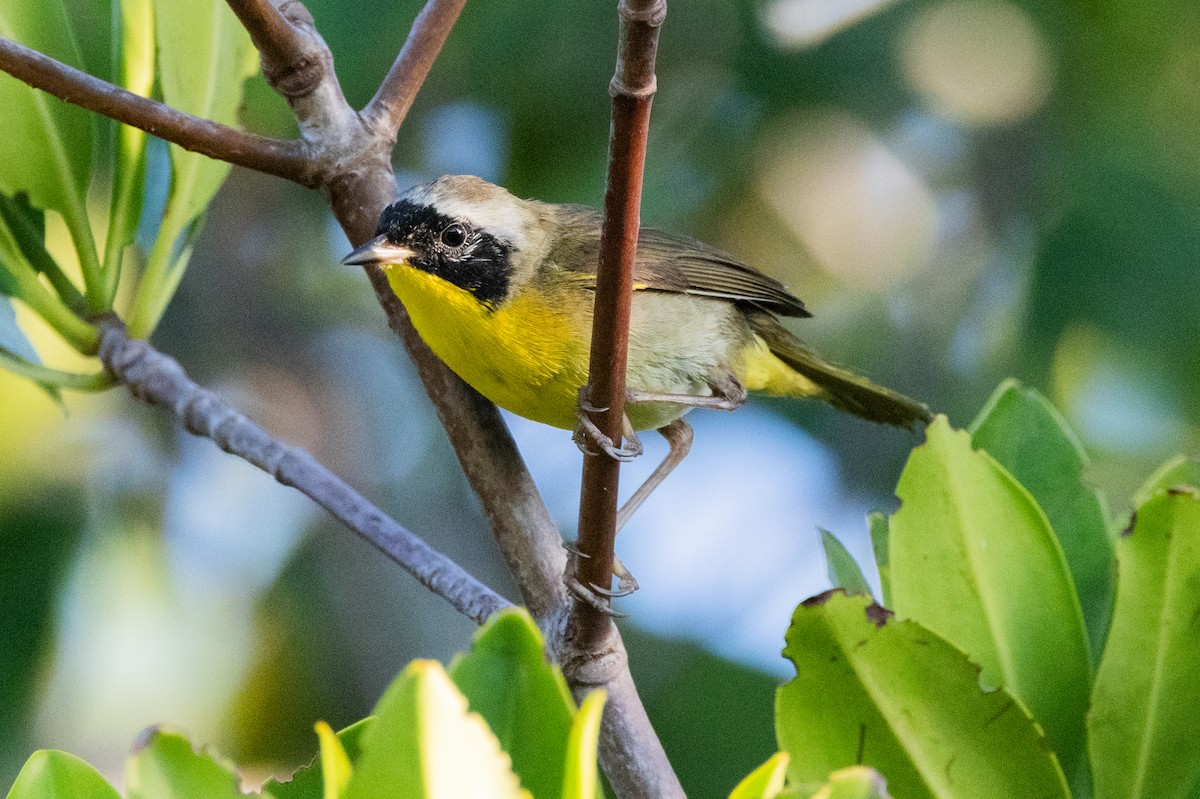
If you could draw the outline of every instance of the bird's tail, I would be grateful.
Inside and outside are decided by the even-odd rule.
[[[820,397],[839,409],[871,421],[912,429],[918,422],[930,422],[933,416],[925,405],[890,389],[880,386],[861,376],[825,360],[792,334],[773,315],[766,313],[749,313],[747,317],[754,332],[764,341],[775,356],[821,389]]]

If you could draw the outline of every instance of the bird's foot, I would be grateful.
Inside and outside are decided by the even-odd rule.
[[[602,454],[622,462],[628,462],[641,455],[643,451],[642,445],[627,418],[624,419],[625,437],[625,446],[617,448],[612,438],[601,431],[591,418],[591,413],[603,413],[609,409],[594,406],[590,402],[586,386],[579,389],[578,410],[578,424],[573,435],[573,440],[577,446],[585,455],[594,456]]]

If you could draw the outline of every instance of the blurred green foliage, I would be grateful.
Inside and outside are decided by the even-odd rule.
[[[1008,374],[1044,390],[1077,431],[1093,462],[1083,478],[1122,498],[1166,456],[1196,450],[1200,416],[1200,128],[1200,15],[1192,2],[935,0],[898,1],[814,45],[787,45],[767,25],[775,2],[673,3],[663,34],[643,208],[645,222],[698,235],[785,279],[817,315],[797,329],[820,350],[930,403],[962,426]],[[68,418],[28,383],[0,374],[0,529],[11,557],[0,588],[0,701],[26,719],[0,737],[0,784],[10,784],[31,745],[62,746],[114,771],[138,726],[171,720],[244,762],[283,772],[307,758],[313,717],[344,723],[364,715],[400,667],[414,656],[445,658],[462,646],[471,626],[319,516],[290,511],[268,524],[262,516],[290,495],[231,465],[229,483],[212,479],[213,463],[159,414],[122,397],[68,401]],[[318,196],[265,177],[234,171],[195,243],[191,266],[154,339],[204,384],[217,386],[268,428],[309,448],[402,520],[491,584],[514,596],[474,500],[362,278],[332,265],[346,247]],[[469,4],[400,134],[396,160],[402,184],[462,170],[500,181],[520,196],[598,204],[602,198],[616,25],[609,3],[531,1]],[[87,577],[134,591],[140,576],[95,567],[99,534],[115,525],[153,548],[167,595],[218,622],[205,629],[192,617],[170,623],[204,647],[219,628],[232,665],[216,687],[173,709],[140,707],[112,729],[47,711],[108,685],[72,683],[70,664],[89,657],[73,609],[94,600]],[[630,652],[644,698],[692,797],[719,796],[771,752],[771,677],[692,648],[634,635]],[[1024,111],[1000,114],[1003,96],[964,119],[952,101],[972,73],[936,43],[939,29],[999,8],[1030,25],[1041,90]],[[308,2],[352,103],[365,103],[396,53],[420,2]],[[772,404],[836,453],[847,497],[885,507],[912,441],[810,405]],[[284,103],[257,76],[249,82],[242,118],[253,131],[291,136],[295,129]],[[73,4],[86,65],[97,74],[110,73],[105,0]],[[102,638],[153,673],[154,638],[142,617],[119,618]],[[984,88],[1017,69],[1015,45],[985,65]],[[48,365],[65,358],[34,323],[19,317]],[[707,706],[680,708],[684,681],[712,692]],[[854,270],[863,241],[880,247],[880,270]],[[131,495],[145,498],[114,520],[104,511]],[[752,475],[729,487],[730,503],[753,491]],[[692,746],[698,728],[724,744]],[[270,553],[250,546],[262,540],[283,541]],[[67,235],[50,222],[51,250]],[[302,543],[264,530],[310,534]],[[711,570],[737,571],[734,557]]]

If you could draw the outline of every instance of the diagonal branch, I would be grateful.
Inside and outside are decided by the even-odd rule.
[[[363,111],[367,124],[394,141],[398,130],[467,0],[428,0],[413,25],[402,49],[377,91]]]
[[[129,338],[120,322],[110,319],[101,323],[100,358],[116,379],[127,386],[134,397],[150,405],[167,408],[191,434],[212,439],[220,448],[249,462],[284,485],[294,487],[320,505],[359,536],[368,541],[459,612],[479,623],[510,603],[411,532],[391,519],[305,451],[278,441],[233,408],[218,395],[195,384],[178,363],[143,340]]]
[[[303,144],[297,141],[285,141],[248,133],[176,110],[160,102],[138,95],[58,61],[7,38],[0,37],[0,69],[14,77],[66,101],[140,129],[192,151],[214,158],[290,180],[310,188],[315,186],[315,178]]]

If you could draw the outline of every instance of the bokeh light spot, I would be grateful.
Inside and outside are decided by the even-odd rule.
[[[1025,119],[1044,103],[1052,82],[1052,57],[1039,30],[1025,11],[1013,4],[994,0],[956,0],[929,9],[917,16],[902,39],[900,56],[908,82],[935,111],[965,124],[980,126],[1010,123]]]
[[[759,172],[759,189],[767,202],[800,239],[817,261],[840,281],[868,289],[881,289],[926,263],[935,243],[937,228],[937,205],[929,188],[864,125],[856,119],[840,113],[806,113],[803,124],[786,124],[765,146]]]

